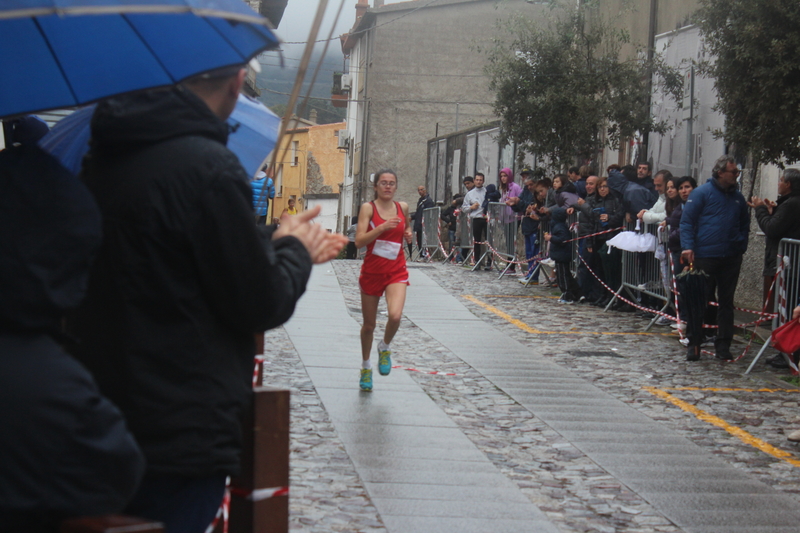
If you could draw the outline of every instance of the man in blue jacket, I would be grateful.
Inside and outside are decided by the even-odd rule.
[[[272,178],[267,177],[267,173],[262,170],[257,173],[255,177],[251,182],[251,187],[253,191],[253,203],[257,218],[257,225],[265,225],[268,218],[268,209],[270,200],[274,199],[275,195],[275,188]]]
[[[713,298],[715,291],[719,307],[717,314],[718,331],[715,342],[716,357],[726,360],[733,359],[730,349],[733,333],[733,315],[734,296],[742,261],[742,257],[747,248],[750,222],[749,210],[743,195],[737,190],[737,178],[740,172],[734,159],[729,156],[722,156],[716,162],[712,171],[712,179],[693,191],[684,206],[680,224],[682,253],[680,261],[708,274],[708,294]],[[700,349],[693,341],[686,358],[693,361],[699,359]]]

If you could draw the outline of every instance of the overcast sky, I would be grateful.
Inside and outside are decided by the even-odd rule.
[[[289,0],[284,14],[277,31],[278,35],[285,43],[306,41],[317,10],[318,0]],[[338,36],[346,32],[353,26],[355,19],[355,0],[345,0],[343,8],[333,36]],[[327,38],[340,4],[341,0],[329,0],[326,11],[324,20],[317,39],[323,39]],[[285,57],[300,58],[303,52],[303,45],[284,44]],[[335,50],[340,52],[341,48],[338,39],[329,45],[329,51]],[[324,43],[316,43],[315,50],[321,51]]]

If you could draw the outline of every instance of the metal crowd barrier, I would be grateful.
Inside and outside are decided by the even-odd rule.
[[[783,267],[777,281],[775,304],[775,312],[779,315],[773,321],[774,327],[778,327],[791,319],[793,309],[800,304],[800,240],[788,239],[782,239],[779,244],[778,260],[783,262]]]
[[[473,221],[466,212],[460,212],[458,219],[457,233],[459,237],[459,241],[462,248],[469,248],[467,255],[463,255],[464,265],[469,265],[469,261],[474,254],[474,244]]]
[[[426,251],[428,256],[426,262],[430,262],[439,249],[440,237],[440,221],[441,207],[428,208],[423,210],[423,218],[422,223],[423,227],[422,244],[422,249]]]
[[[550,231],[549,219],[543,218],[539,221],[538,239],[539,245],[539,259],[532,270],[526,274],[527,281],[523,285],[528,286],[536,276],[535,274],[542,271],[541,265],[541,261],[548,258],[549,244],[543,236]],[[545,282],[549,282],[550,278],[545,275],[544,280]],[[528,268],[529,268],[526,262],[526,273]]]
[[[800,302],[800,240],[788,239],[782,239],[779,244],[777,261],[780,267],[774,288],[775,294],[773,311],[776,315],[772,322],[773,330],[791,319],[793,310]],[[744,374],[748,374],[759,360],[765,350],[771,343],[766,342],[754,359]]]
[[[662,313],[669,307],[672,297],[668,289],[671,285],[671,278],[663,279],[661,263],[654,252],[633,252],[622,250],[622,283],[605,309],[607,310],[624,290],[632,301],[639,301],[643,294],[665,303],[660,309]],[[658,241],[658,246],[663,248],[666,232],[661,230],[659,224],[642,224],[642,232],[654,235]],[[635,231],[635,223],[627,223],[624,231]],[[647,331],[652,327],[658,315],[655,316],[644,330]],[[671,269],[666,269],[667,277],[672,275]]]
[[[480,263],[487,255],[492,253],[507,261],[515,261],[517,257],[516,250],[517,222],[517,216],[514,212],[509,213],[510,208],[503,203],[493,203],[488,203],[487,238],[488,246],[481,258],[476,261],[476,265]],[[501,273],[500,278],[511,268],[512,263],[508,262],[505,268]]]
[[[578,220],[578,213],[576,210],[572,215],[568,215],[567,222],[568,227],[570,228],[571,238],[576,239],[571,242],[571,249],[570,270],[573,276],[577,276],[578,267],[580,263],[579,254],[578,230],[575,224]],[[540,255],[543,259],[549,258],[549,243],[545,240],[544,235],[550,232],[550,222],[549,218],[540,219],[538,236]],[[538,262],[527,279],[532,280],[536,271],[541,269]],[[526,286],[531,282],[525,282]]]
[[[571,243],[571,253],[570,270],[573,276],[577,278],[578,272],[578,268],[580,264],[579,251],[579,245],[580,247],[578,226],[579,218],[579,213],[576,208],[571,215],[568,215],[567,222],[568,228],[570,228],[572,242]]]
[[[463,265],[468,265],[474,251],[473,242],[473,237],[471,220],[466,212],[459,211],[456,223],[455,242],[449,242],[450,252],[443,262],[445,263],[458,255],[458,249],[462,250]]]

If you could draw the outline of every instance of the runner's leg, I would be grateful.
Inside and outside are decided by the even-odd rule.
[[[387,286],[385,292],[388,314],[388,319],[384,334],[383,342],[387,345],[391,344],[392,340],[399,328],[406,296],[407,286],[405,283],[394,283]]]
[[[378,305],[380,297],[368,295],[363,292],[361,293],[362,305],[362,311],[363,323],[360,335],[361,339],[362,361],[368,361],[370,357],[377,314]]]

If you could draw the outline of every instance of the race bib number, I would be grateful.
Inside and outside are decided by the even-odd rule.
[[[376,240],[372,252],[374,255],[391,260],[395,260],[402,249],[402,243],[380,240]]]

